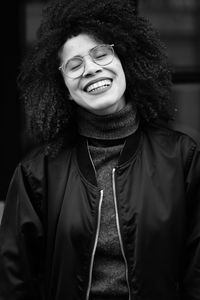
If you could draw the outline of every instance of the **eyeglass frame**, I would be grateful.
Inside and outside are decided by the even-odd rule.
[[[90,56],[93,62],[98,65],[101,66],[105,66],[110,64],[113,60],[115,53],[114,48],[113,50],[114,44],[102,44],[98,45],[89,50],[89,53],[83,56],[79,56],[77,57],[81,59],[83,64],[84,64],[84,66],[82,74],[76,77],[71,77],[67,75],[66,74],[63,69],[64,66],[68,64],[70,60],[74,59],[76,56],[71,58],[65,62],[63,62],[61,66],[57,69],[60,71],[67,77],[73,79],[74,79],[78,78],[82,76],[85,70],[85,66],[83,58],[87,56]],[[108,63],[104,64],[100,64],[96,62],[90,53],[96,49],[97,47],[101,47],[102,46],[108,46],[112,49],[112,53],[113,55],[112,60]]]

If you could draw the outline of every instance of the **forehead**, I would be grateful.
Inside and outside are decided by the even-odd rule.
[[[94,39],[94,38],[86,34],[80,34],[78,35],[73,37],[67,40],[64,44],[59,53],[59,55],[62,61],[65,60],[65,61],[77,55],[82,56],[88,53],[88,51],[99,44],[101,44]]]

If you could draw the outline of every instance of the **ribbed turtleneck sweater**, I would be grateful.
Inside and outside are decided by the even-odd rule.
[[[114,300],[128,300],[128,289],[126,277],[125,262],[122,254],[116,222],[116,215],[112,184],[112,171],[117,165],[119,156],[127,137],[136,131],[138,124],[136,118],[136,114],[131,104],[127,104],[123,109],[118,112],[109,115],[101,116],[93,114],[82,108],[77,109],[78,130],[80,135],[84,136],[88,139],[89,151],[93,161],[95,168],[98,186],[103,192],[103,200],[101,209],[100,228],[94,260],[92,275],[92,282],[90,294],[90,300],[101,300],[105,299]]]

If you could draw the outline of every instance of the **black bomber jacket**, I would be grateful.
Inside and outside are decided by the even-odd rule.
[[[90,289],[100,218],[103,192],[98,189],[93,166],[85,139],[81,137],[77,145],[64,150],[52,159],[41,152],[33,154],[19,163],[12,178],[7,196],[0,232],[0,300],[89,300]],[[116,212],[119,224],[118,228],[126,267],[130,300],[200,300],[200,152],[194,141],[184,134],[160,127],[153,127],[148,129],[139,128],[135,133],[127,138],[117,166],[113,171],[113,192],[116,203]]]

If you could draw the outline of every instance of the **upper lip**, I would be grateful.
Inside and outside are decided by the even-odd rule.
[[[98,78],[90,81],[84,86],[83,90],[86,91],[89,86],[97,82],[105,80],[109,80],[112,81],[112,78],[106,77],[100,77],[102,78]]]

